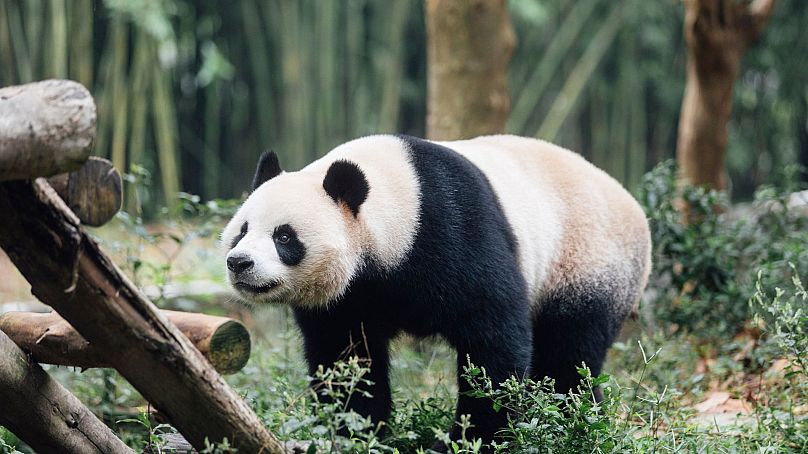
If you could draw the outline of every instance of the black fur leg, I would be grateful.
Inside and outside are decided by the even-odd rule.
[[[368,361],[370,372],[362,378],[374,382],[370,385],[360,383],[348,402],[348,407],[363,416],[370,416],[374,423],[388,420],[392,409],[392,400],[389,379],[389,337],[362,323],[346,324],[321,316],[315,316],[299,310],[295,315],[304,339],[304,349],[310,374],[314,374],[319,366],[330,367],[336,362],[355,356]],[[363,392],[369,393],[372,397],[363,396]],[[319,383],[315,382],[311,386],[318,387]]]
[[[469,360],[474,366],[484,368],[495,388],[511,376],[524,377],[529,374],[531,357],[531,328],[529,322],[529,310],[526,303],[522,310],[507,311],[509,317],[505,320],[490,316],[478,318],[471,316],[479,324],[484,320],[489,320],[491,324],[486,326],[476,326],[472,329],[465,330],[464,336],[454,341],[458,352],[458,385],[459,391],[455,422],[450,432],[450,436],[454,441],[461,438],[461,430],[459,423],[461,414],[471,415],[471,428],[467,429],[465,435],[467,440],[478,438],[487,444],[494,440],[497,433],[507,425],[508,415],[505,409],[494,410],[493,400],[486,397],[475,397],[470,395],[471,387],[467,380],[462,376]]]
[[[600,374],[607,350],[612,343],[625,317],[613,309],[614,303],[608,292],[585,292],[579,291],[558,291],[542,303],[542,310],[535,315],[533,332],[534,346],[532,369],[532,377],[539,381],[546,376],[554,379],[556,392],[566,393],[577,388],[582,378],[576,369],[585,363],[594,377]]]

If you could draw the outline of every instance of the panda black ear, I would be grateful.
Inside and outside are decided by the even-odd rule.
[[[366,199],[369,191],[369,185],[364,174],[358,166],[350,161],[340,160],[331,164],[325,176],[323,183],[323,187],[328,195],[337,203],[344,202],[352,212],[354,216],[358,216],[359,208]]]
[[[280,174],[282,170],[279,164],[278,158],[274,151],[269,150],[263,153],[260,157],[253,180],[252,189],[254,191],[262,184]]]

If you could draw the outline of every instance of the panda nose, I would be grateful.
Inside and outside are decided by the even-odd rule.
[[[237,255],[226,258],[227,266],[229,270],[235,273],[240,273],[248,270],[253,267],[254,263],[248,256],[242,255]]]

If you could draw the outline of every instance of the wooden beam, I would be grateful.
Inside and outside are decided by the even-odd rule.
[[[31,362],[26,354],[8,337],[0,331],[0,401],[2,405],[0,412],[0,425],[4,426],[38,452],[99,453],[132,453],[133,451],[117,438],[109,428],[94,415],[73,395],[45,372],[38,364]]]
[[[43,363],[84,368],[111,367],[110,363],[104,358],[110,354],[104,352],[104,347],[89,343],[66,321],[58,313],[10,312],[0,315],[0,331],[4,332],[24,351],[31,354],[36,362]],[[243,324],[233,319],[202,314],[163,310],[159,311],[188,338],[214,367],[218,372],[226,374],[237,372],[246,365],[250,354],[250,336]]]
[[[92,96],[81,84],[67,80],[48,80],[24,85],[0,88],[0,181],[49,176],[78,169],[88,158],[95,137],[96,125],[96,109]]]
[[[113,264],[81,227],[78,220],[43,178],[32,181],[13,181],[0,184],[0,213],[7,214],[0,217],[0,245],[32,286],[32,293],[41,301],[50,305],[90,343],[104,345],[105,359],[116,369],[200,451],[208,441],[219,442],[226,439],[241,452],[283,453],[283,447],[239,396],[233,391],[193,345]]]
[[[99,157],[91,156],[81,168],[74,172],[61,174],[48,178],[48,181],[68,206],[77,216],[83,224],[98,227],[111,220],[120,209],[122,204],[122,179],[120,173],[114,167],[111,161]]]

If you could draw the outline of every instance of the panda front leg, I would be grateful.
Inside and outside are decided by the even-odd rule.
[[[319,366],[329,368],[339,361],[343,361],[355,356],[367,361],[370,370],[363,378],[373,383],[369,384],[360,382],[347,401],[347,407],[362,416],[369,417],[375,423],[388,420],[392,409],[392,399],[389,378],[389,345],[390,337],[363,323],[344,323],[337,317],[330,317],[321,313],[313,314],[298,310],[295,315],[304,340],[304,351],[310,376],[314,376]],[[330,398],[318,393],[318,397],[323,401],[328,402]],[[315,380],[310,384],[316,389],[322,385]],[[349,435],[343,431],[342,435]]]
[[[462,376],[469,361],[475,366],[484,368],[494,387],[498,387],[503,382],[513,375],[519,378],[529,376],[532,351],[532,333],[527,305],[523,308],[503,311],[497,314],[487,314],[478,318],[460,333],[454,333],[459,337],[453,342],[458,352],[457,363],[459,396],[454,425],[450,433],[452,440],[460,439],[462,429],[459,424],[461,415],[471,415],[471,428],[466,430],[465,436],[468,441],[478,437],[485,443],[490,443],[498,432],[507,426],[508,415],[505,409],[495,410],[493,402],[489,397],[474,397],[470,395],[471,387],[468,381]]]

